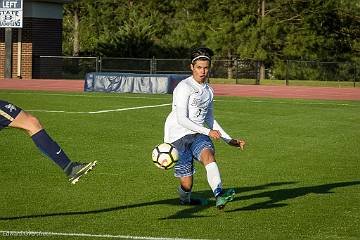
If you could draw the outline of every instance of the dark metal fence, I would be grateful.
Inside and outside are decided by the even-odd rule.
[[[99,66],[99,71],[102,72],[115,72],[136,73],[152,73],[152,59],[138,58],[121,58],[107,57],[106,57],[99,58],[98,64]]]
[[[125,58],[103,57],[75,57],[53,56],[36,56],[33,61],[33,74],[34,78],[43,79],[84,79],[87,72],[116,72],[131,73],[154,74],[190,74],[190,59],[168,59],[146,58]],[[283,81],[283,84],[289,85],[290,81],[298,80],[303,81],[307,80],[324,81],[341,81],[356,84],[359,80],[359,68],[355,63],[341,62],[325,62],[303,61],[286,61],[283,68],[275,69],[266,69],[265,75],[268,80],[275,79]],[[220,78],[225,80],[234,81],[239,84],[262,84],[259,80],[259,62],[254,60],[242,60],[235,58],[231,60],[217,59],[212,60],[212,66],[210,74],[210,79]]]
[[[87,72],[94,72],[98,71],[103,72],[116,72],[133,73],[156,74],[191,74],[189,59],[168,59],[146,58],[125,58],[103,57],[74,57],[52,56],[34,56],[33,73],[34,78],[45,79],[59,78],[64,79],[83,79]],[[237,79],[238,78],[257,79],[257,65],[256,61],[230,60],[215,59],[212,63],[210,77],[215,78]]]
[[[98,57],[78,57],[56,56],[35,56],[33,59],[33,78],[40,79],[83,79],[87,72],[98,71]]]

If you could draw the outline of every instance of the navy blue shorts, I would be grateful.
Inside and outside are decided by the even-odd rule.
[[[200,162],[200,158],[201,152],[205,149],[211,149],[214,153],[214,146],[209,136],[201,134],[190,134],[192,135],[187,135],[183,137],[172,143],[179,152],[179,159],[174,168],[174,176],[179,177],[192,176],[195,172],[194,163],[194,159]]]
[[[3,128],[8,126],[17,116],[22,110],[22,109],[6,101],[0,100],[0,130]]]

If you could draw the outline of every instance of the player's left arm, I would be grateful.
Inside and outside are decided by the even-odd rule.
[[[225,142],[231,146],[236,147],[242,150],[243,150],[246,143],[245,140],[241,139],[234,139],[228,134],[225,131],[220,125],[214,118],[213,109],[213,104],[211,104],[208,110],[208,113],[206,118],[206,122],[209,127],[213,130],[216,130],[220,132],[221,136],[221,137]]]
[[[228,144],[231,146],[239,148],[242,150],[243,150],[246,143],[245,140],[241,139],[236,139],[232,138],[229,134],[227,134],[216,120],[214,120],[213,124],[213,128],[214,130],[218,130],[221,134],[222,139]]]
[[[246,142],[245,140],[241,139],[232,139],[227,143],[231,146],[232,146],[242,149],[240,150],[244,150],[244,149]]]

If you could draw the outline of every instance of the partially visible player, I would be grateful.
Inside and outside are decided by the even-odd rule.
[[[222,139],[231,146],[234,146],[243,149],[245,144],[245,140],[239,140],[231,138],[222,128],[214,118],[213,89],[207,84],[207,80],[213,54],[211,50],[207,48],[198,48],[192,52],[191,59],[191,65],[192,75],[178,84],[174,90],[173,95],[172,111],[168,116],[165,123],[164,136],[164,142],[172,143],[176,147],[179,152],[180,158],[174,168],[174,176],[180,179],[180,185],[178,189],[181,204],[200,204],[204,203],[190,197],[193,185],[193,175],[195,172],[193,159],[200,161],[205,168],[207,173],[207,180],[216,198],[216,204],[217,208],[222,209],[228,202],[233,200],[235,193],[234,189],[223,190],[219,169],[214,156],[215,152],[213,143],[210,138],[217,139]]]
[[[50,137],[42,126],[37,118],[18,107],[6,101],[0,100],[0,130],[5,127],[9,127],[21,129],[26,130],[35,144],[38,148],[42,152],[62,169],[67,176],[70,182],[74,184],[84,175],[95,167],[97,162],[93,161],[89,163],[84,163],[72,162],[67,156],[62,148]]]

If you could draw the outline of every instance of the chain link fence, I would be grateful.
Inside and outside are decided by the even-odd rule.
[[[190,59],[168,59],[146,58],[125,58],[103,57],[75,57],[53,56],[35,56],[33,62],[33,78],[42,79],[84,79],[87,72],[117,72],[128,73],[151,74],[190,74]],[[341,62],[326,62],[304,61],[286,61],[281,72],[269,68],[265,70],[266,79],[261,81],[273,81],[282,82],[282,84],[290,85],[296,81],[341,82],[345,82],[355,86],[359,81],[359,68],[355,63]],[[210,82],[220,78],[225,82],[230,82],[238,84],[262,84],[259,78],[259,73],[260,65],[258,61],[252,60],[243,60],[236,58],[231,60],[217,59],[212,60],[212,65],[210,73]]]
[[[35,56],[33,59],[33,68],[32,66],[33,74],[33,78],[38,79],[84,79],[86,73],[91,72],[95,72],[99,71],[98,65],[98,61],[99,61],[97,57],[77,57],[55,56]]]

